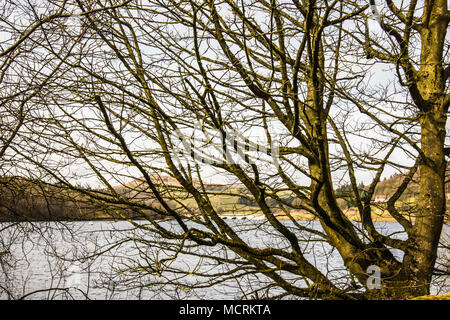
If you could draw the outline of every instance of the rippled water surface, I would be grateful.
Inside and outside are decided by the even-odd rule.
[[[216,261],[208,261],[207,257],[214,254],[229,258],[233,257],[232,253],[221,248],[192,249],[197,256],[192,256],[180,253],[177,258],[163,263],[160,272],[148,269],[156,258],[159,262],[172,255],[150,244],[157,239],[148,232],[134,229],[129,222],[94,221],[89,222],[19,224],[17,225],[0,224],[1,235],[0,251],[9,252],[0,256],[0,298],[53,299],[234,299],[262,297],[251,294],[256,289],[264,288],[268,282],[263,276],[245,275],[238,280],[221,277],[222,281],[212,286],[200,285],[206,281],[213,282],[219,278],[204,278],[195,276],[196,271],[206,274],[223,273],[236,266],[222,264]],[[307,259],[329,277],[345,282],[346,272],[341,259],[337,252],[323,242],[310,241],[310,235],[297,230],[296,232]],[[238,230],[240,237],[255,247],[287,247],[289,243],[268,229],[260,222],[253,220],[227,220],[229,224]],[[393,237],[404,238],[400,225],[393,223],[377,223],[377,228],[385,234],[393,234]],[[321,231],[320,223],[314,222],[300,222],[304,226]],[[188,275],[170,273],[170,269],[190,270],[194,274]],[[445,225],[442,237],[450,237],[450,227]],[[268,287],[266,291],[273,295],[282,292],[275,288]],[[449,252],[440,251],[440,259],[449,259]],[[302,280],[291,276],[291,282],[301,286]],[[292,222],[284,221],[283,223],[295,230]],[[167,221],[165,226],[171,226],[176,229],[173,221]],[[128,267],[132,267],[134,271],[124,272]],[[435,285],[432,293],[438,293],[438,289]],[[448,278],[446,285],[448,291],[450,283]],[[400,257],[400,252],[393,252]],[[150,242],[139,241],[148,239]]]

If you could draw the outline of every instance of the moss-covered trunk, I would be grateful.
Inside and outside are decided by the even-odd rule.
[[[421,120],[422,132],[421,142],[422,144],[422,150],[426,159],[420,166],[420,191],[417,216],[415,225],[410,236],[411,246],[405,257],[404,264],[404,268],[411,273],[409,277],[411,290],[413,295],[421,295],[429,293],[429,286],[437,253],[437,248],[442,228],[445,211],[445,194],[444,190],[446,162],[444,156],[445,122],[440,114],[428,114]]]
[[[403,297],[415,296],[429,294],[432,273],[437,255],[437,249],[442,229],[446,207],[445,192],[445,177],[446,163],[444,149],[446,130],[447,106],[446,97],[443,52],[448,23],[447,0],[438,0],[425,4],[420,30],[421,42],[421,48],[420,67],[416,74],[415,83],[419,98],[415,98],[414,101],[420,111],[420,124],[421,130],[420,147],[422,152],[419,169],[420,177],[420,186],[416,221],[409,235],[408,248],[405,253],[400,278],[406,279],[398,290]]]

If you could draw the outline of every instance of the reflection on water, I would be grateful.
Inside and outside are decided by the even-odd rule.
[[[0,257],[0,298],[53,299],[224,299],[263,298],[260,293],[265,292],[273,296],[282,293],[281,289],[268,286],[270,282],[263,276],[242,269],[240,278],[229,277],[227,272],[232,268],[242,268],[239,257],[222,247],[218,246],[207,248],[189,248],[189,243],[184,243],[186,252],[180,252],[172,243],[164,243],[152,233],[134,227],[128,222],[95,221],[91,222],[50,223],[20,224],[5,228],[7,224],[0,224],[0,253],[4,252]],[[348,283],[347,273],[339,254],[323,241],[314,241],[310,234],[298,230],[291,221],[282,221],[297,234],[306,258],[330,278],[343,285]],[[268,228],[264,221],[246,220],[226,220],[229,224],[238,230],[241,238],[255,248],[271,247],[284,248],[290,247],[287,241]],[[395,223],[377,223],[377,227],[383,234],[393,234],[393,237],[404,238],[405,234],[400,232],[402,227]],[[320,225],[317,221],[300,222],[304,226],[321,231]],[[302,286],[303,280],[293,275],[284,275],[298,286]],[[216,260],[207,259],[212,256],[219,256],[225,260],[237,262],[226,264]],[[446,225],[442,237],[449,237],[450,227]],[[449,252],[440,252],[440,259],[449,259]],[[173,221],[165,221],[165,225],[177,229]],[[401,251],[394,252],[401,260]],[[433,287],[433,293],[438,293],[437,287]],[[209,275],[203,278],[198,274]],[[180,274],[180,270],[189,271]],[[450,286],[448,279],[446,285]],[[143,225],[142,221],[137,223]]]

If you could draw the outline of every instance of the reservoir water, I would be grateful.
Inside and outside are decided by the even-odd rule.
[[[277,287],[272,286],[270,280],[247,267],[242,259],[229,250],[219,246],[209,247],[197,247],[187,242],[169,242],[151,232],[135,226],[125,221],[96,221],[92,222],[68,222],[0,223],[0,299],[213,299],[246,299],[272,297],[284,292]],[[306,258],[322,272],[341,286],[348,286],[349,278],[339,254],[325,242],[311,236],[309,232],[302,231],[300,227],[321,231],[318,221],[300,222],[283,221],[297,236]],[[274,247],[279,248],[289,248],[288,242],[273,230],[265,220],[226,220],[238,233],[241,238],[256,248]],[[376,227],[382,233],[400,239],[405,237],[399,224],[388,222],[377,222]],[[432,293],[441,294],[450,292],[450,279],[441,277],[433,283]],[[291,274],[283,273],[284,277],[298,286],[304,285],[304,280]],[[439,255],[439,262],[450,260],[450,253],[441,249]],[[442,234],[442,239],[450,239],[450,225],[445,225]],[[173,221],[165,221],[164,225],[174,231],[178,230]],[[148,222],[136,221],[137,226],[146,227]],[[394,250],[394,254],[401,260],[401,252]]]

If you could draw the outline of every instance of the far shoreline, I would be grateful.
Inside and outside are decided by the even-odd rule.
[[[59,217],[55,218],[49,217],[22,217],[19,219],[0,219],[0,223],[40,222],[85,222],[108,221],[141,221],[152,220],[162,222],[176,219],[171,216],[166,216],[158,215],[143,217],[144,216],[126,217],[112,217],[104,213],[95,217],[68,217]],[[281,212],[275,212],[274,215],[277,220],[284,221],[288,221],[290,220],[307,222],[310,221],[319,221],[319,219],[309,212],[297,210],[291,210],[288,214]],[[245,213],[236,211],[232,213],[225,213],[219,214],[219,217],[225,220],[239,220],[260,221],[267,220],[266,216],[262,213]],[[387,211],[376,209],[372,216],[372,222],[387,222],[398,223],[398,221],[391,217]],[[350,208],[342,211],[350,221],[361,223],[361,220],[357,208]],[[415,216],[403,216],[413,223],[415,222]],[[446,225],[450,223],[450,219],[446,216],[443,221]],[[182,216],[182,218],[189,218]]]

